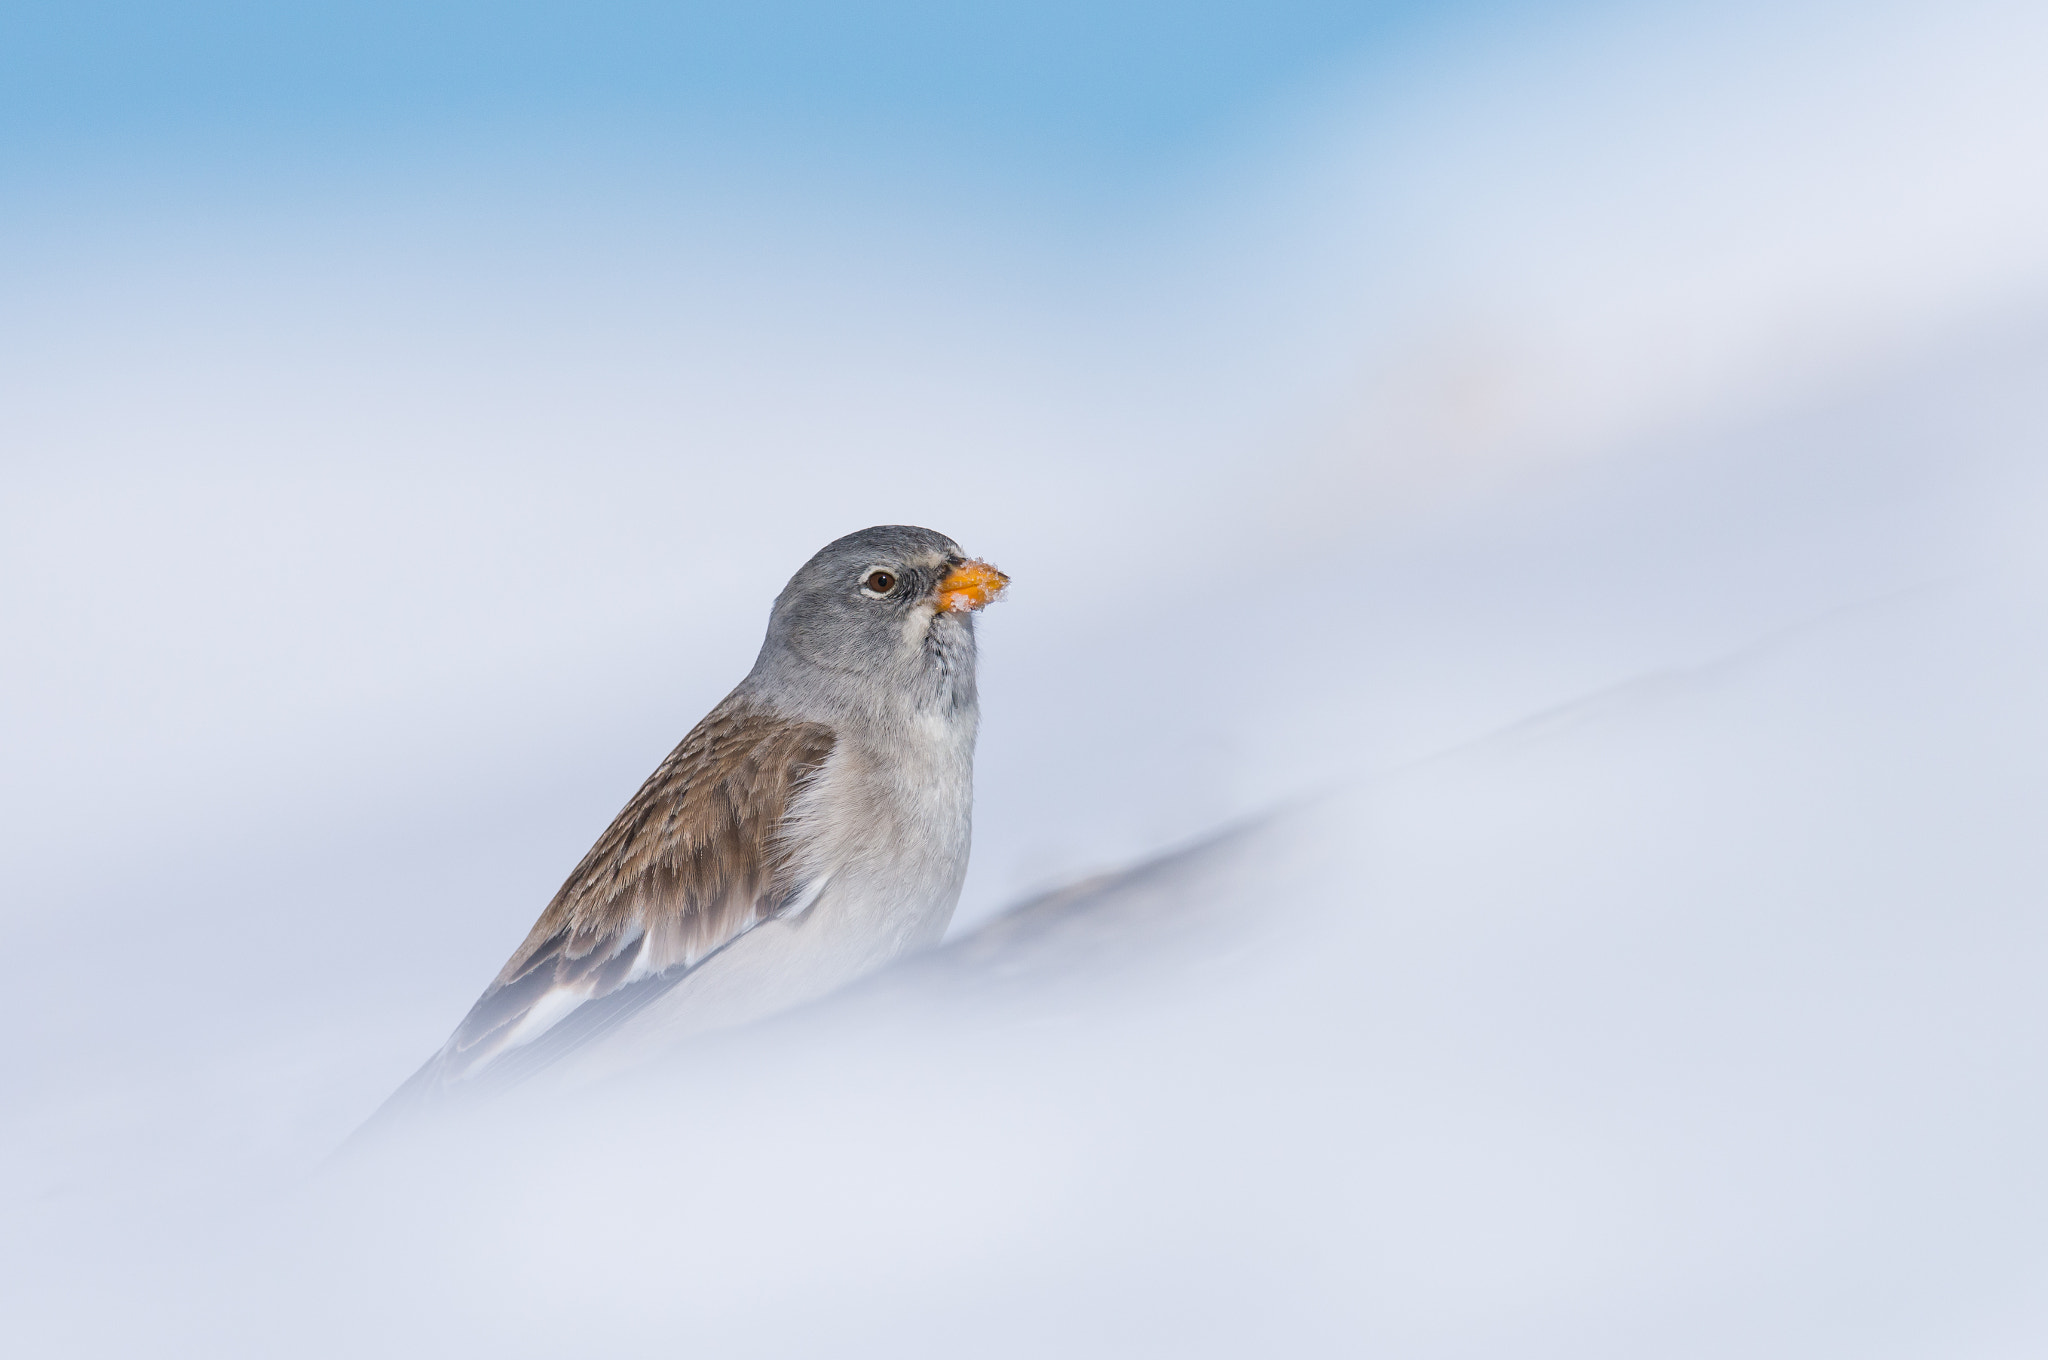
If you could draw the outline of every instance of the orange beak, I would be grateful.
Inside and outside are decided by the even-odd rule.
[[[978,610],[998,599],[1009,581],[1008,577],[989,564],[978,560],[970,560],[953,569],[937,586],[936,600],[939,613],[951,613]]]

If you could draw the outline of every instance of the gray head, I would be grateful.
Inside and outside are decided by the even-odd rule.
[[[973,614],[999,595],[1008,578],[985,563],[969,560],[948,536],[915,526],[878,526],[844,536],[823,548],[793,576],[774,603],[765,642],[746,685],[762,695],[806,713],[861,711],[878,720],[909,719],[933,709],[974,711],[975,701]]]

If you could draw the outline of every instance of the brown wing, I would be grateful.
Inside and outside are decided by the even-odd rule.
[[[420,1078],[433,1073],[443,1082],[469,1076],[506,1049],[526,1044],[584,1004],[661,975],[686,971],[757,924],[804,899],[809,884],[798,881],[780,834],[796,793],[832,752],[835,736],[828,726],[779,718],[729,698],[702,721],[659,766],[574,870],[504,968]]]

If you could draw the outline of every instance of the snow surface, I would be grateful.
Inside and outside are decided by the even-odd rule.
[[[5,553],[8,931],[0,1305],[20,1354],[2037,1356],[2048,1346],[2048,892],[2048,181],[2048,100],[2016,77],[2040,16],[1996,7],[1897,8],[1843,40],[1824,20],[1694,12],[1453,56],[1411,93],[1318,108],[1284,155],[1238,170],[1165,244],[1043,256],[962,218],[892,254],[889,206],[836,204],[814,240],[642,202],[549,218],[513,199],[273,217],[128,241],[27,240],[8,267]],[[975,871],[953,940],[836,999],[697,1048],[564,1109],[518,1103],[338,1162],[328,1154],[450,1028],[616,805],[747,664],[786,571],[835,532],[890,519],[933,524],[1016,580],[981,621],[986,670]]]

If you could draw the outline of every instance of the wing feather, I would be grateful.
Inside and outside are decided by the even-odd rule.
[[[783,834],[798,795],[829,757],[836,739],[828,726],[789,720],[729,698],[692,730],[646,781],[565,881],[524,940],[442,1049],[399,1093],[416,1097],[488,1071],[519,1075],[606,1030],[754,926],[815,895],[814,885],[801,881]]]

